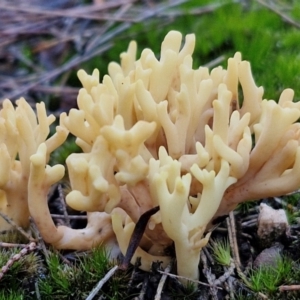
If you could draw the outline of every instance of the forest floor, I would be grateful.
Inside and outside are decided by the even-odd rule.
[[[236,51],[242,51],[248,60],[253,61],[253,74],[276,100],[282,89],[288,87],[294,88],[299,101],[300,47],[300,7],[297,1],[226,1],[192,1],[118,0],[110,1],[58,0],[46,2],[41,0],[19,1],[3,0],[0,4],[0,102],[7,98],[14,101],[23,96],[34,107],[36,102],[44,101],[48,111],[56,116],[76,106],[76,99],[80,86],[75,72],[81,67],[91,72],[96,64],[102,74],[106,74],[108,61],[119,61],[119,54],[126,50],[130,40],[136,39],[141,48],[151,47],[158,52],[160,42],[166,31],[172,28],[188,32],[195,32],[203,38],[196,46],[201,62],[210,67],[220,64],[226,64],[227,57]],[[221,220],[212,233],[210,245],[202,250],[199,282],[184,288],[176,278],[175,261],[165,271],[157,264],[150,273],[140,271],[136,266],[124,271],[114,268],[120,262],[110,262],[102,249],[85,253],[71,252],[58,252],[48,247],[40,239],[32,246],[18,233],[13,235],[2,232],[0,236],[0,268],[10,264],[0,281],[0,299],[146,299],[300,299],[300,223],[299,219],[300,193],[296,192],[290,195],[243,204],[225,220]],[[58,224],[69,224],[74,228],[85,227],[87,217],[64,207],[64,182],[54,188],[49,198],[49,205],[53,217]],[[267,240],[258,236],[258,219],[261,202],[277,209],[283,209],[289,223],[278,235],[277,226]],[[62,163],[70,151],[74,151],[73,140],[70,144],[52,157],[53,163]],[[107,275],[107,281],[93,297],[92,290]],[[247,39],[254,41],[252,49],[246,43]],[[22,247],[22,255],[16,256]],[[239,21],[244,13],[243,23]],[[108,275],[113,268],[114,274]],[[38,235],[33,227],[32,232]]]

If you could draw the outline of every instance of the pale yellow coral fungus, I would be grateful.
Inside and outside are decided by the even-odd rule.
[[[109,64],[109,75],[104,76],[103,82],[97,82],[99,75],[96,70],[91,77],[80,70],[79,74],[83,87],[78,96],[79,110],[71,111],[64,124],[74,135],[78,129],[70,125],[77,123],[76,114],[81,114],[82,132],[78,137],[78,143],[86,153],[70,155],[68,161],[73,191],[66,199],[71,206],[94,211],[100,208],[109,213],[119,205],[135,223],[141,214],[158,204],[161,210],[150,220],[145,236],[154,244],[147,250],[154,254],[156,249],[159,253],[174,240],[179,274],[196,279],[200,250],[208,240],[203,235],[210,221],[216,216],[227,214],[240,202],[249,199],[256,199],[262,196],[279,194],[298,188],[300,181],[298,124],[294,124],[300,115],[299,104],[293,104],[291,90],[284,90],[279,102],[263,100],[263,88],[256,86],[251,73],[250,64],[242,60],[239,52],[229,59],[227,71],[219,66],[211,71],[205,68],[192,69],[192,55],[195,43],[195,35],[188,35],[182,47],[182,35],[178,32],[170,31],[162,44],[159,60],[150,49],[143,50],[140,58],[136,59],[136,44],[132,41],[126,53],[121,54],[121,64],[113,63]],[[85,161],[84,177],[87,181],[72,179],[72,174],[79,174],[79,158]],[[242,94],[238,92],[238,84],[242,89]],[[96,168],[93,161],[98,161]],[[253,147],[252,134],[255,142]]]
[[[56,130],[56,134],[49,138],[50,126],[56,118],[53,115],[47,116],[44,102],[36,105],[36,114],[26,100],[22,98],[16,101],[17,107],[15,108],[9,100],[4,100],[2,108],[0,112],[0,161],[1,165],[0,194],[0,211],[12,219],[16,224],[25,228],[29,226],[28,185],[28,181],[30,173],[30,156],[36,152],[40,144],[45,143],[46,147],[45,160],[48,161],[50,153],[52,152],[65,141],[68,133],[65,127],[57,126]],[[11,226],[0,217],[0,230],[9,229]]]
[[[173,243],[175,244],[178,274],[195,280],[198,276],[199,253],[208,241],[209,234],[205,234],[211,221],[218,216],[226,215],[242,201],[286,193],[300,187],[300,137],[299,132],[300,103],[293,103],[293,91],[289,89],[283,91],[278,102],[263,99],[263,87],[257,87],[252,76],[249,62],[242,61],[240,52],[229,58],[227,69],[217,67],[210,71],[202,66],[194,70],[192,56],[195,44],[194,34],[187,35],[182,47],[182,34],[171,30],[166,36],[162,44],[159,60],[150,49],[143,50],[140,57],[136,58],[137,44],[131,41],[127,52],[121,54],[121,64],[110,63],[109,72],[100,83],[97,69],[91,76],[82,71],[77,72],[83,86],[78,95],[78,107],[61,116],[61,122],[75,137],[83,152],[69,155],[67,163],[72,191],[66,196],[67,203],[75,209],[88,211],[88,227],[78,231],[62,226],[55,228],[47,209],[46,193],[50,185],[62,176],[62,167],[45,167],[47,154],[44,144],[40,145],[36,154],[31,157],[31,175],[29,181],[30,192],[29,196],[30,212],[36,221],[45,240],[59,248],[86,249],[97,243],[113,241],[115,232],[122,253],[126,251],[134,225],[143,213],[156,206],[160,206],[160,210],[151,217],[139,247],[132,261],[142,256],[142,268],[149,269],[152,261],[161,260],[166,265],[169,260],[164,250]],[[17,150],[8,139],[7,144],[0,149],[5,152],[6,146],[14,154]],[[4,174],[1,183],[6,181]]]

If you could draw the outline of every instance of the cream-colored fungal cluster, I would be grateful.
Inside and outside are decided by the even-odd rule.
[[[61,116],[61,123],[74,135],[83,152],[70,155],[66,161],[72,190],[66,197],[67,203],[74,209],[88,211],[88,224],[86,229],[76,230],[62,226],[55,227],[50,217],[46,201],[47,189],[62,176],[63,169],[57,166],[45,168],[47,153],[43,143],[31,158],[31,176],[29,180],[29,199],[30,213],[35,220],[45,240],[58,248],[85,249],[102,242],[113,242],[115,234],[120,250],[125,253],[135,224],[143,213],[156,206],[161,208],[150,220],[132,262],[138,257],[142,258],[142,268],[148,270],[153,260],[161,260],[165,266],[170,259],[164,252],[174,241],[179,275],[193,279],[198,278],[199,253],[209,240],[209,234],[204,234],[214,218],[227,214],[243,201],[284,194],[298,188],[300,184],[300,162],[299,131],[300,103],[293,103],[293,91],[289,89],[283,91],[277,104],[274,100],[263,100],[263,88],[256,86],[252,76],[249,62],[242,61],[239,52],[229,59],[227,69],[217,67],[210,71],[203,67],[194,69],[192,56],[195,44],[195,35],[187,35],[182,47],[182,34],[171,30],[163,41],[159,60],[150,49],[144,49],[139,59],[136,58],[137,47],[135,42],[131,42],[127,51],[121,55],[121,64],[113,63],[109,64],[109,74],[100,82],[98,69],[91,76],[80,70],[78,75],[83,87],[78,94],[78,107]]]
[[[50,153],[52,152],[64,142],[69,132],[63,127],[57,126],[55,135],[47,139],[50,131],[50,125],[54,122],[55,118],[53,115],[47,116],[44,102],[36,105],[36,113],[25,100],[22,98],[16,102],[16,109],[9,100],[3,101],[2,108],[0,112],[0,207],[0,211],[13,220],[18,225],[27,228],[29,224],[28,189],[28,181],[30,173],[30,156],[35,154],[39,145],[44,144],[46,148],[45,159],[48,161]],[[4,219],[0,217],[0,231],[12,228]]]

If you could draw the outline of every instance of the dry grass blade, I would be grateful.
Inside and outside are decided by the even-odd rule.
[[[298,23],[286,14],[282,12],[278,5],[277,5],[276,1],[269,3],[271,4],[264,2],[266,1],[260,0],[255,0],[259,3],[272,11],[277,14],[286,22],[299,29],[300,29],[300,23]]]
[[[91,300],[95,297],[102,287],[114,274],[118,269],[118,266],[114,266],[105,276],[104,278],[100,280],[96,287],[95,287],[86,299],[87,300]]]

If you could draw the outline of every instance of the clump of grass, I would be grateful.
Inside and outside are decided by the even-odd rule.
[[[80,258],[75,263],[67,264],[61,261],[61,259],[57,253],[52,253],[47,260],[48,270],[47,276],[39,281],[39,289],[43,300],[44,299],[85,299],[96,284],[100,280],[103,278],[112,266],[112,264],[107,253],[103,247],[98,247],[90,251],[92,252]],[[110,280],[108,285],[104,286],[99,294],[109,296],[109,299],[125,299],[126,285],[128,281],[126,274],[117,272]]]
[[[300,213],[297,209],[297,211],[290,210],[289,208],[286,208],[285,210],[287,217],[289,225],[290,224],[298,224],[300,219]]]
[[[253,293],[254,294],[248,293],[244,293],[244,294],[240,291],[236,293],[235,292],[234,299],[235,300],[257,300],[258,298],[258,296]]]
[[[36,252],[27,254],[16,261],[13,264],[0,281],[0,300],[19,299],[36,299],[36,291],[39,292],[41,299],[61,299],[85,299],[94,287],[106,274],[114,264],[110,259],[108,254],[103,247],[98,247],[80,257],[75,257],[74,261],[68,263],[64,262],[58,252],[50,251],[48,258],[44,261],[39,253]],[[120,271],[116,273],[102,289],[99,294],[107,297],[107,299],[125,299],[127,290],[127,284],[129,280],[128,274]],[[20,251],[16,248],[12,249],[0,249],[0,266],[4,266],[11,257]]]
[[[249,213],[251,209],[255,208],[257,206],[257,202],[255,201],[246,201],[241,203],[237,206],[236,210],[242,213],[243,214],[247,214]]]
[[[0,281],[0,299],[10,299],[11,295],[15,295],[15,299],[24,299],[22,298],[26,293],[30,293],[32,291],[31,280],[36,277],[42,265],[41,259],[37,253],[32,252],[22,257],[18,260],[13,263]],[[13,249],[0,249],[0,266],[4,266],[15,254],[19,253],[20,249],[15,248]],[[19,295],[18,298],[16,295]]]
[[[12,290],[4,291],[5,290],[0,290],[0,300],[21,300],[25,299],[22,293],[21,292],[17,292]]]
[[[224,240],[219,240],[215,241],[211,240],[210,244],[210,248],[211,248],[213,252],[213,256],[218,263],[225,266],[229,266],[231,261],[231,258],[230,245],[228,240],[222,239]]]
[[[278,258],[274,266],[265,266],[255,269],[250,272],[249,280],[250,284],[249,288],[256,292],[262,292],[268,295],[273,295],[278,291],[278,287],[282,284],[287,282],[290,277],[293,266],[293,261],[286,257],[278,257]]]
[[[190,281],[188,281],[186,286],[184,288],[182,285],[182,290],[176,289],[174,287],[170,286],[170,293],[171,299],[178,300],[190,300],[199,299],[199,290],[195,289],[195,283]]]

